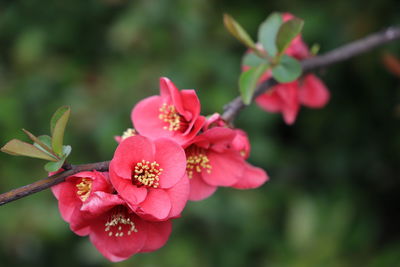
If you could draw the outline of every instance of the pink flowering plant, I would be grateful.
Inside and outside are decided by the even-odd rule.
[[[233,127],[231,118],[216,113],[210,116],[201,115],[201,103],[194,89],[179,90],[169,78],[161,77],[159,95],[151,96],[138,102],[131,111],[132,128],[128,128],[121,136],[116,136],[116,149],[110,162],[73,166],[66,162],[72,147],[63,144],[64,133],[70,114],[70,108],[65,106],[57,110],[50,122],[51,135],[36,136],[24,129],[33,144],[14,139],[2,147],[2,151],[10,154],[38,158],[50,161],[44,166],[50,177],[45,181],[57,200],[62,219],[67,222],[74,233],[81,236],[87,236],[100,253],[110,261],[122,261],[137,253],[154,251],[165,245],[171,233],[173,220],[181,217],[188,200],[193,201],[203,200],[213,195],[219,187],[229,187],[239,189],[256,189],[270,179],[266,171],[248,162],[251,150],[249,137],[245,131]],[[239,90],[244,104],[250,104],[254,96],[255,88],[265,81],[274,78],[278,83],[255,99],[257,104],[267,111],[282,113],[286,124],[294,123],[301,104],[313,108],[323,107],[329,100],[329,92],[321,80],[313,74],[302,75],[299,61],[313,56],[299,35],[303,26],[303,21],[289,14],[272,13],[260,26],[257,43],[253,41],[240,25],[229,15],[224,15],[224,22],[228,30],[249,49],[243,60],[243,72],[239,79]],[[42,181],[35,186],[42,189]]]
[[[256,98],[256,103],[263,109],[269,112],[278,112],[282,113],[284,120],[287,124],[293,124],[296,118],[301,105],[313,108],[320,108],[325,106],[329,100],[330,94],[323,82],[315,74],[308,74],[295,80],[291,81],[280,76],[279,72],[267,69],[260,77],[258,83],[268,80],[273,76],[277,79],[279,79],[283,82],[274,86],[269,90]],[[294,59],[301,60],[308,58],[312,56],[307,46],[303,41],[300,34],[297,34],[282,52],[282,57]],[[243,67],[244,73],[251,69],[252,65],[257,64],[256,62],[261,60],[252,52],[248,52],[243,59]],[[282,23],[296,21],[295,17],[287,12],[281,15]],[[259,48],[264,52],[265,48]],[[277,16],[275,19],[279,20]]]

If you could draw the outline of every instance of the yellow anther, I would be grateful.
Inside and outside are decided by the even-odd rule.
[[[126,218],[122,211],[118,213],[117,214],[113,214],[110,218],[105,224],[105,232],[108,232],[108,236],[112,237],[110,236],[120,237],[124,236],[124,231],[129,235],[133,232],[138,232],[138,231],[135,225],[130,219],[130,217]],[[110,230],[114,230],[118,230],[114,232]]]
[[[161,120],[169,124],[168,126],[164,126],[163,129],[166,130],[172,131],[176,131],[180,129],[182,124],[181,120],[181,116],[177,113],[175,106],[164,103],[159,110],[160,111],[159,118]]]
[[[122,136],[121,137],[122,141],[123,140],[129,137],[137,135],[137,133],[135,129],[129,128],[125,131],[124,131]]]
[[[196,151],[192,151],[187,157],[187,163],[186,170],[189,178],[192,178],[195,170],[198,174],[205,170],[207,173],[211,173],[211,171],[212,167],[209,160],[207,156],[204,152]]]
[[[77,194],[79,198],[80,198],[82,202],[85,202],[89,196],[91,191],[92,181],[92,179],[88,178],[82,178],[81,182],[77,184],[76,183],[77,190]]]
[[[149,161],[142,160],[142,161],[137,163],[134,168],[134,171],[132,175],[132,182],[137,185],[143,185],[149,187],[157,188],[159,185],[159,177],[161,174],[163,170],[157,162],[155,161],[151,163]]]

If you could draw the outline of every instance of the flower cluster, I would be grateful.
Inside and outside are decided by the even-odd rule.
[[[266,172],[260,168],[255,167],[246,162],[250,151],[249,139],[244,131],[230,128],[221,118],[219,114],[214,114],[207,119],[200,114],[200,102],[194,90],[178,90],[168,78],[160,78],[160,95],[149,97],[141,101],[133,108],[131,116],[135,129],[129,129],[115,139],[119,144],[109,165],[109,172],[82,172],[69,177],[61,184],[53,186],[52,190],[59,202],[59,209],[64,220],[69,223],[72,231],[81,236],[88,235],[95,247],[107,258],[112,261],[121,261],[136,253],[156,250],[165,244],[171,232],[171,220],[179,217],[188,200],[197,201],[211,196],[219,186],[247,189],[258,187],[268,180]]]
[[[294,123],[301,105],[311,108],[321,108],[326,105],[330,98],[330,94],[327,88],[319,78],[313,74],[307,74],[299,79],[292,82],[285,83],[281,83],[272,87],[271,89],[256,98],[256,103],[263,109],[269,112],[278,112],[282,113],[285,122],[290,125]],[[312,56],[307,46],[303,41],[300,35],[299,35],[294,38],[284,53],[299,60],[302,60]],[[260,83],[272,77],[271,71],[267,71],[260,79]],[[283,21],[287,21],[293,18],[293,15],[285,12],[282,17]],[[247,70],[249,66],[243,66],[243,70]]]

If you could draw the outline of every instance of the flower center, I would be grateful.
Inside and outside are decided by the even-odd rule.
[[[80,183],[76,184],[77,190],[77,194],[79,198],[80,198],[82,202],[85,202],[87,199],[89,197],[92,185],[92,179],[88,178],[82,178]]]
[[[140,186],[144,185],[142,186],[157,188],[159,185],[159,177],[161,174],[163,170],[160,166],[155,160],[151,164],[149,161],[141,160],[143,161],[137,163],[134,168],[134,170],[132,176],[132,181],[135,185]]]
[[[164,103],[159,110],[160,111],[159,118],[161,120],[169,124],[167,125],[169,126],[164,126],[163,129],[166,130],[173,131],[177,131],[180,129],[182,124],[181,120],[181,116],[176,112],[176,110],[175,106]]]
[[[133,231],[134,233],[138,232],[134,222],[131,219],[127,213],[126,208],[121,206],[121,207],[116,210],[109,218],[105,224],[105,229],[103,231],[108,232],[108,236],[112,237],[113,235],[116,237],[123,237],[125,233],[125,235],[131,235]]]
[[[212,167],[204,149],[194,146],[192,146],[188,148],[186,152],[187,156],[187,163],[186,170],[189,178],[192,178],[194,172],[201,173],[204,169],[207,173],[211,173],[211,171]]]
[[[124,131],[122,136],[121,137],[122,141],[123,140],[129,137],[137,135],[137,133],[135,129],[129,128],[125,131]]]

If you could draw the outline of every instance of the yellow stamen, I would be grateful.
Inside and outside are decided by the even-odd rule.
[[[148,161],[142,160],[142,161],[136,164],[134,169],[134,173],[132,175],[132,182],[135,184],[140,185],[138,186],[143,185],[149,187],[157,188],[159,185],[159,177],[161,174],[163,170],[157,162],[155,161],[151,163]]]
[[[124,235],[124,231],[127,235],[131,235],[133,231],[134,233],[138,232],[138,231],[134,223],[130,218],[126,218],[122,211],[112,215],[110,219],[105,223],[105,232],[108,232],[108,236],[123,237]],[[129,227],[126,229],[125,225]],[[113,230],[115,231],[110,231]]]
[[[211,173],[212,165],[211,167],[210,161],[207,156],[205,152],[200,149],[195,149],[193,150],[189,150],[189,155],[187,155],[187,163],[186,170],[189,178],[192,178],[194,172],[201,173],[204,169],[207,173]]]
[[[122,136],[121,137],[122,141],[123,140],[129,137],[137,135],[137,134],[136,130],[132,128],[129,128],[125,131],[124,131]]]
[[[159,118],[161,120],[169,124],[168,126],[164,126],[163,128],[164,130],[175,131],[179,130],[181,127],[181,117],[177,112],[175,106],[164,103],[159,110],[160,111]]]
[[[87,199],[89,197],[92,185],[92,179],[88,178],[82,178],[81,182],[78,184],[76,184],[77,190],[77,194],[79,198],[80,198],[82,202],[85,202]]]

